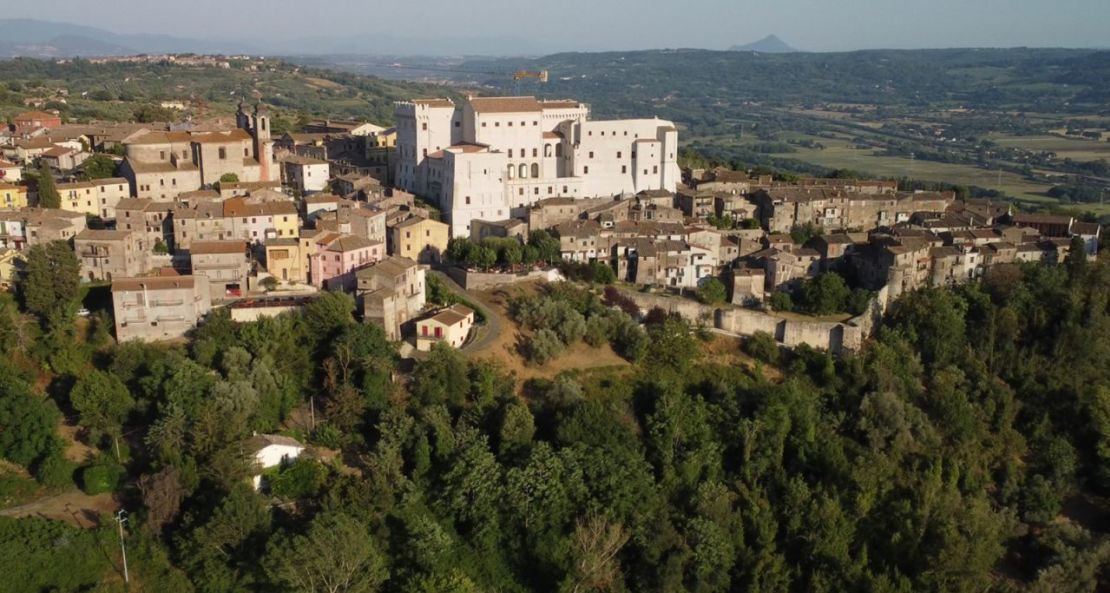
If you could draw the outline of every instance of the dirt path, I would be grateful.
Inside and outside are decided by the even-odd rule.
[[[89,496],[75,489],[42,498],[29,503],[0,510],[0,516],[19,518],[32,516],[65,521],[81,528],[91,528],[98,525],[100,513],[113,513],[120,507],[110,493]]]

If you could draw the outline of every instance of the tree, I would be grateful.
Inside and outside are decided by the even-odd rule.
[[[81,424],[90,429],[93,435],[108,434],[119,436],[122,424],[135,403],[126,386],[115,375],[100,370],[96,370],[78,379],[69,397],[75,409],[79,412]]]
[[[0,386],[0,426],[4,427],[0,432],[0,456],[15,463],[26,466],[61,446],[54,432],[60,415],[57,409],[51,401],[31,394],[28,385],[5,371]]]
[[[94,180],[114,177],[116,170],[116,161],[103,154],[94,154],[87,159],[81,164],[82,177],[87,180]]]
[[[817,315],[826,315],[846,311],[852,294],[842,276],[834,272],[826,272],[811,280],[804,282],[800,294],[798,308],[806,312]]]
[[[40,161],[37,182],[38,205],[43,208],[60,208],[61,204],[61,197],[56,187],[52,172],[44,159]]]
[[[612,523],[601,517],[594,516],[578,521],[572,539],[572,551],[573,565],[568,577],[571,593],[577,593],[587,591],[606,591],[614,588],[620,579],[621,573],[617,556],[630,537],[621,525]]]
[[[174,111],[157,105],[149,104],[145,104],[134,109],[133,116],[134,120],[138,123],[147,123],[175,121],[176,115]]]
[[[749,355],[758,360],[771,364],[775,364],[778,362],[780,353],[778,345],[772,335],[766,332],[754,332],[743,344],[744,351]]]
[[[219,183],[238,183],[239,179],[237,174],[232,172],[224,173],[219,179]]]
[[[365,526],[357,520],[345,514],[323,514],[314,519],[305,535],[278,535],[268,547],[263,565],[267,576],[276,584],[296,593],[370,593],[378,591],[389,575],[385,557],[372,541]]]
[[[563,342],[554,331],[545,328],[536,331],[532,338],[527,342],[526,349],[527,356],[529,361],[536,365],[543,365],[560,354],[563,348]]]
[[[164,526],[174,520],[178,513],[187,493],[182,483],[179,470],[174,465],[169,465],[154,474],[144,475],[138,482],[139,489],[142,495],[143,504],[147,509],[147,515],[144,526],[156,535],[160,535]]]
[[[56,241],[43,245],[35,245],[28,251],[25,270],[19,279],[19,289],[26,309],[40,318],[48,329],[57,324],[71,324],[79,302],[79,274],[80,264],[73,249],[64,241]]]
[[[725,302],[727,298],[727,292],[723,283],[716,278],[708,278],[701,283],[697,290],[697,297],[700,302],[710,305],[717,305]]]

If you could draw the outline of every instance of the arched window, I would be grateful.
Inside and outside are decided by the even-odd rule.
[[[508,165],[507,174],[507,178],[511,180],[512,179],[514,179],[515,175],[515,170],[514,165],[510,164]]]
[[[527,165],[523,163],[519,165],[518,172],[518,176],[523,179],[528,177]]]
[[[555,156],[557,157],[561,157],[563,156],[563,152],[562,145],[561,143],[555,145]]]
[[[536,162],[531,165],[531,178],[540,178],[540,171],[539,166]]]
[[[551,157],[552,155],[552,148],[551,144],[545,144],[544,151],[544,156],[547,157]]]

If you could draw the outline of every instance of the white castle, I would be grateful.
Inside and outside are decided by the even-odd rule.
[[[530,97],[468,97],[459,109],[449,98],[398,102],[395,109],[398,157],[396,182],[399,187],[437,203],[451,225],[452,236],[468,236],[471,220],[497,220],[524,216],[529,206],[541,199],[555,197],[585,198],[632,195],[645,190],[674,190],[679,179],[677,131],[672,122],[656,119],[590,121],[588,105],[569,100],[540,100]]]

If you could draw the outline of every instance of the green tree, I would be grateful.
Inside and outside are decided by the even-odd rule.
[[[42,320],[48,329],[53,326],[72,323],[79,301],[79,262],[73,249],[64,241],[55,241],[44,245],[40,244],[32,247],[27,254],[25,270],[19,279],[19,287],[25,308]]]
[[[61,196],[57,190],[53,175],[45,160],[40,162],[37,179],[37,184],[38,206],[45,208],[61,208]]]
[[[315,518],[304,535],[279,535],[268,545],[263,565],[266,574],[272,582],[285,590],[300,593],[370,593],[378,591],[389,575],[386,557],[374,544],[366,527],[359,521],[345,514],[324,514]]]
[[[106,155],[100,154],[96,154],[91,156],[82,163],[81,168],[81,176],[87,180],[94,180],[114,177],[116,173],[116,161]]]
[[[55,429],[60,417],[58,410],[50,401],[31,394],[25,385],[5,382],[0,388],[0,424],[5,428],[0,431],[0,456],[13,462],[25,466],[59,448],[60,444],[55,434]]]
[[[79,414],[81,424],[90,429],[93,435],[109,434],[117,437],[121,434],[122,425],[135,404],[134,400],[124,383],[114,375],[101,370],[96,370],[78,379],[70,393],[70,401]]]
[[[219,179],[219,183],[238,183],[239,179],[237,174],[232,172],[224,173]]]
[[[723,283],[716,278],[708,278],[701,283],[697,290],[697,297],[700,302],[710,305],[717,305],[723,303],[727,300],[727,292]]]

